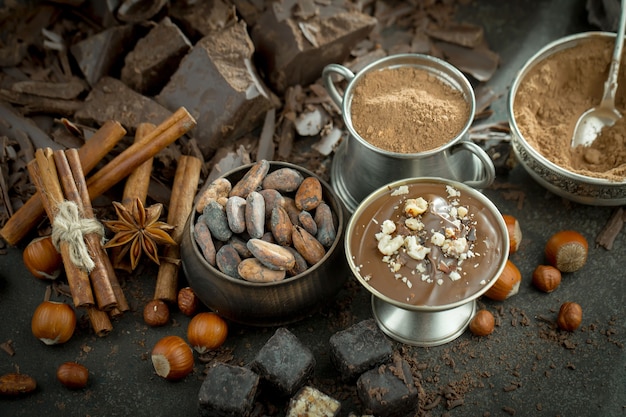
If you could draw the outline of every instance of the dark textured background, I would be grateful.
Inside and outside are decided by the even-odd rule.
[[[443,400],[431,415],[467,416],[508,415],[515,409],[515,416],[626,416],[626,327],[624,323],[626,284],[624,257],[626,253],[626,232],[619,235],[611,252],[592,244],[614,209],[579,205],[564,200],[544,190],[518,165],[510,174],[497,177],[496,186],[484,191],[503,212],[517,216],[522,226],[524,237],[520,251],[511,258],[523,273],[523,282],[519,294],[503,303],[480,300],[489,310],[501,313],[501,322],[492,336],[482,339],[474,338],[467,332],[456,340],[443,346],[430,348],[396,347],[422,365],[422,385],[430,395],[450,385],[463,395],[463,405],[448,411]],[[33,279],[22,265],[20,248],[9,248],[6,256],[0,256],[0,343],[12,339],[16,354],[12,357],[0,351],[0,374],[13,371],[17,365],[21,372],[35,376],[40,386],[35,394],[19,399],[0,399],[0,416],[66,415],[77,416],[197,416],[197,395],[201,384],[203,364],[197,361],[195,373],[179,383],[170,383],[156,376],[149,359],[149,353],[156,340],[167,334],[184,335],[188,319],[176,311],[173,318],[177,324],[155,329],[146,327],[141,316],[142,303],[134,302],[136,310],[114,323],[114,331],[102,340],[92,335],[88,326],[81,327],[70,341],[63,346],[47,347],[34,339],[30,330],[31,313],[41,300],[44,284]],[[565,35],[590,29],[584,0],[520,0],[509,2],[494,0],[476,0],[461,10],[458,20],[467,20],[484,26],[489,45],[501,55],[501,68],[487,85],[503,96],[492,106],[496,113],[490,120],[506,119],[506,95],[517,70],[542,46]],[[355,284],[343,291],[317,315],[287,327],[314,351],[318,362],[313,386],[335,395],[337,374],[328,359],[328,340],[343,322],[352,322],[371,317],[369,296]],[[581,231],[590,242],[589,260],[582,270],[564,277],[561,287],[553,294],[542,294],[532,288],[529,278],[535,266],[543,261],[543,246],[553,232],[571,228]],[[233,364],[247,364],[276,329],[255,329],[232,325],[223,353],[233,353]],[[564,338],[548,338],[550,324],[540,318],[554,319],[561,303],[568,300],[580,302],[584,311],[583,328]],[[58,363],[74,359],[91,370],[91,383],[87,389],[73,392],[62,387],[54,378]],[[152,295],[155,273],[149,269],[129,285],[130,300],[146,300]],[[348,396],[343,402],[342,415],[360,411]],[[523,204],[514,196],[524,195]]]

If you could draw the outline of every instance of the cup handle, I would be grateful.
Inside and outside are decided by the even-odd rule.
[[[475,143],[468,140],[465,140],[458,143],[452,150],[453,153],[461,150],[465,150],[472,153],[478,157],[482,163],[483,169],[483,174],[480,179],[463,181],[464,184],[477,189],[483,189],[489,187],[493,182],[495,178],[495,168],[491,159],[485,151]]]
[[[325,87],[329,95],[334,102],[342,109],[342,104],[343,98],[337,89],[332,79],[333,73],[343,77],[349,82],[355,77],[355,74],[347,68],[341,65],[337,64],[330,64],[325,66],[322,73],[322,79]]]

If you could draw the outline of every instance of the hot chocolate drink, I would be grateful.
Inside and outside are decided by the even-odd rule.
[[[445,306],[460,302],[477,293],[494,279],[507,254],[505,229],[497,211],[491,209],[469,191],[462,191],[443,182],[430,181],[416,182],[389,189],[377,195],[355,214],[349,248],[350,257],[355,269],[365,282],[381,295],[402,303],[420,306]]]

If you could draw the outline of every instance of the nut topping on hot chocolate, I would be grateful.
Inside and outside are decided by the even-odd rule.
[[[503,257],[507,251],[501,214],[476,192],[435,180],[418,180],[413,183],[389,187],[369,198],[355,214],[352,221],[357,225],[350,232],[349,251],[354,270],[365,284],[376,293],[402,303],[420,306],[445,306],[460,302],[487,289],[489,284],[495,279]]]
[[[378,250],[383,255],[382,260],[394,274],[395,279],[399,279],[412,289],[414,279],[429,283],[444,284],[446,278],[452,281],[458,281],[464,273],[463,268],[464,262],[476,256],[473,249],[477,231],[469,209],[459,204],[460,191],[448,186],[446,190],[448,194],[447,198],[434,197],[429,201],[420,196],[405,199],[400,211],[402,214],[394,220],[385,219],[380,226],[380,232],[374,235],[378,242]],[[403,268],[407,263],[407,256],[419,262],[409,270]],[[428,227],[423,223],[426,219]]]

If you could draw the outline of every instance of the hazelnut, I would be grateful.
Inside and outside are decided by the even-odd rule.
[[[196,312],[199,306],[199,301],[197,296],[191,287],[184,287],[179,290],[177,297],[177,304],[180,311],[184,314],[188,316],[193,316]]]
[[[477,336],[485,336],[490,334],[493,332],[495,324],[495,319],[492,313],[484,309],[477,311],[471,320],[469,324],[469,328],[472,333]]]
[[[571,230],[566,230],[555,233],[548,241],[545,247],[545,256],[548,263],[563,272],[574,272],[581,268],[586,262],[588,251],[588,244],[586,239],[579,232]]]
[[[155,344],[151,353],[151,357],[154,369],[158,375],[168,380],[179,380],[190,374],[193,370],[194,360],[193,351],[182,338],[178,336],[170,335],[162,338]]]
[[[515,264],[511,261],[507,260],[504,268],[494,284],[485,292],[485,296],[493,300],[502,301],[518,293],[521,282],[521,273]]]
[[[80,389],[86,387],[88,381],[89,371],[85,366],[74,362],[65,362],[58,367],[56,375],[58,380],[66,387],[72,389]]]
[[[581,306],[577,303],[573,302],[566,302],[561,305],[558,315],[557,320],[557,324],[560,329],[568,331],[573,331],[577,329],[580,325],[582,321],[582,310]]]
[[[522,232],[518,221],[513,215],[503,214],[503,218],[506,225],[510,243],[509,250],[509,254],[513,254],[517,251],[522,240]]]
[[[144,308],[143,313],[143,317],[146,324],[153,327],[166,325],[169,320],[169,307],[164,301],[157,299],[149,301]]]
[[[561,272],[557,268],[550,265],[540,265],[535,268],[532,277],[532,284],[538,289],[544,292],[549,293],[553,291],[560,285],[561,281]]]

